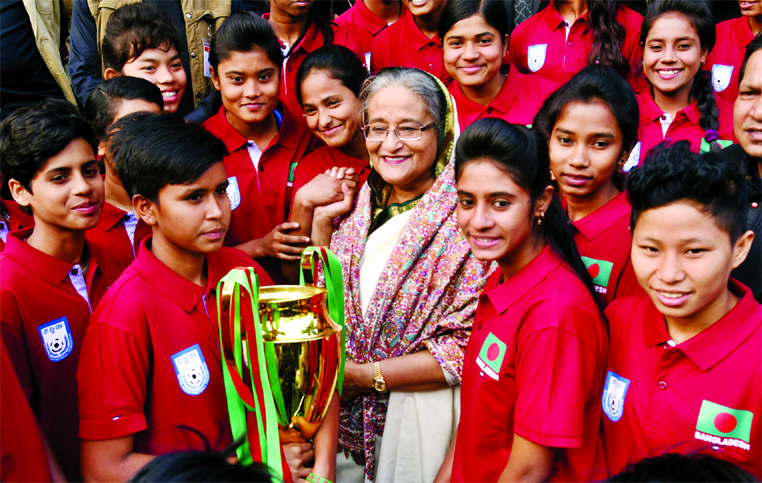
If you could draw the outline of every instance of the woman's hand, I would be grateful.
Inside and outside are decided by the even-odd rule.
[[[310,242],[310,237],[290,235],[288,233],[299,228],[299,223],[287,222],[277,226],[269,233],[264,237],[247,242],[236,247],[244,252],[252,258],[257,258],[270,257],[282,260],[295,261],[300,259],[301,254],[304,249]]]
[[[345,360],[344,376],[341,400],[348,401],[364,393],[372,392],[374,379],[372,363],[358,364],[349,360]]]
[[[353,178],[345,178],[346,173],[341,173],[342,177],[330,175],[331,171],[339,169],[334,168],[323,174],[318,175],[297,191],[294,200],[294,205],[307,209],[311,209],[318,206],[323,206],[344,200],[345,195],[342,189],[342,184],[346,184],[353,192],[357,186],[357,181],[356,176]]]

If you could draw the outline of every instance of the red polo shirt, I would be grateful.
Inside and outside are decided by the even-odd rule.
[[[99,224],[87,232],[88,241],[108,248],[119,260],[123,269],[130,265],[135,258],[141,240],[151,234],[151,228],[133,213],[137,221],[134,233],[134,243],[130,240],[125,223],[130,223],[130,215],[123,210],[107,202],[104,205]]]
[[[312,148],[315,142],[305,123],[296,123],[284,108],[281,125],[276,136],[262,153],[259,163],[259,172],[254,165],[247,149],[249,141],[234,129],[227,119],[225,109],[223,106],[216,115],[208,119],[202,126],[224,142],[229,153],[224,162],[230,184],[228,194],[231,199],[231,220],[225,242],[225,246],[235,246],[245,242],[265,236],[277,225],[285,222],[288,218],[287,211],[290,207],[289,180],[290,169],[296,169],[297,164]]]
[[[339,167],[354,168],[358,174],[360,179],[360,183],[357,190],[365,182],[370,172],[369,162],[364,159],[359,159],[344,153],[339,149],[326,146],[322,146],[309,154],[300,162],[295,171],[295,178],[290,201],[292,204],[297,191],[315,177],[334,167]]]
[[[500,118],[510,123],[525,125],[531,125],[536,114],[547,97],[555,91],[561,85],[540,76],[522,74],[515,68],[511,66],[504,84],[496,97],[487,105],[479,104],[466,96],[457,82],[453,81],[450,90],[457,107],[458,118],[461,131],[478,119],[483,118]]]
[[[567,38],[564,20],[552,0],[548,6],[517,26],[511,34],[508,56],[506,60],[515,65],[524,73],[534,73],[557,82],[565,83],[588,64],[588,58],[594,39],[593,32],[588,30],[589,26],[588,13],[577,19],[571,27]],[[621,4],[615,18],[625,28],[625,39],[622,46],[622,53],[631,66],[628,80],[638,93],[648,86],[641,73],[642,49],[639,42],[640,32],[643,18],[639,13]]]
[[[649,91],[643,91],[637,98],[640,114],[638,133],[639,141],[634,148],[630,158],[625,167],[628,172],[637,156],[639,160],[638,165],[642,163],[649,150],[663,141],[675,142],[681,140],[690,140],[692,151],[699,152],[702,148],[702,141],[705,135],[705,131],[699,124],[700,112],[696,101],[677,113],[664,136],[662,129],[661,118],[664,113],[654,100]],[[733,132],[733,105],[717,98],[717,103],[719,110],[719,131],[720,140],[736,142]]]
[[[3,416],[0,420],[0,473],[0,480],[7,482],[53,481],[50,470],[47,452],[35,417],[21,388],[4,344],[0,339],[0,412]]]
[[[738,95],[739,73],[745,54],[746,47],[754,38],[749,22],[747,17],[740,17],[722,22],[716,25],[716,42],[714,47],[707,57],[704,69],[712,72],[712,84],[717,95],[722,99],[730,103],[734,103]]]
[[[447,72],[444,66],[442,44],[437,34],[431,38],[427,37],[418,27],[412,14],[409,14],[378,34],[371,47],[371,73],[376,74],[382,69],[388,67],[411,67],[423,70],[435,76],[441,80],[448,86],[452,83],[452,79]]]
[[[576,275],[548,246],[517,274],[500,285],[502,274],[498,271],[491,276],[480,298],[464,360],[461,396],[461,414],[452,471],[452,482],[496,481],[508,462],[515,433],[541,446],[558,448],[550,481],[591,481],[594,470],[604,469],[599,433],[601,411],[599,400],[606,358],[607,339],[605,326],[593,298]]]
[[[292,48],[289,56],[284,59],[281,75],[279,97],[288,110],[301,122],[303,115],[303,111],[296,97],[296,78],[299,67],[308,54],[324,45],[324,38],[322,33],[313,22],[299,42],[296,47]],[[331,27],[333,31],[333,45],[339,45],[350,48],[361,60],[365,60],[360,47],[360,41],[352,34],[335,24],[331,23]],[[270,14],[266,12],[263,17],[269,20]]]
[[[85,440],[107,440],[134,434],[134,452],[156,455],[189,449],[204,450],[205,442],[182,425],[196,429],[206,437],[213,450],[219,451],[232,441],[224,385],[217,323],[216,288],[218,281],[232,269],[241,266],[254,266],[263,285],[271,285],[271,280],[261,268],[241,251],[225,248],[206,256],[208,283],[206,288],[198,286],[175,272],[158,260],[150,251],[151,236],[143,241],[137,258],[108,292],[93,315],[83,343],[78,374],[80,410],[79,415],[79,436]]]
[[[22,211],[18,204],[14,201],[6,200],[0,200],[2,207],[2,212],[3,216],[0,220],[0,252],[3,251],[8,233],[19,229],[33,227],[34,223],[33,217]]]
[[[371,63],[371,45],[376,36],[383,30],[389,26],[386,21],[377,16],[368,9],[363,0],[356,0],[351,8],[337,18],[334,22],[338,25],[352,34],[359,40],[361,52],[366,66],[370,67]],[[400,16],[398,20],[403,18],[408,10],[401,4]]]
[[[0,295],[2,336],[22,388],[25,392],[55,455],[67,478],[73,481],[80,481],[79,441],[77,437],[77,394],[76,373],[81,345],[91,314],[109,286],[118,278],[121,268],[114,256],[92,244],[88,245],[91,256],[85,278],[88,300],[78,293],[70,276],[77,269],[71,264],[53,257],[30,246],[25,241],[32,232],[32,228],[13,232],[8,236],[6,248],[0,255]]]
[[[595,211],[581,219],[571,223],[575,230],[575,243],[592,278],[597,292],[603,295],[606,304],[619,297],[630,295],[645,295],[636,278],[630,261],[631,243],[631,235],[629,229],[631,206],[627,199],[627,195],[623,192]],[[563,206],[566,211],[566,200],[564,199]]]
[[[663,316],[648,298],[625,298],[614,301],[606,310],[611,330],[611,338],[606,380],[602,401],[604,409],[603,435],[609,471],[615,475],[628,464],[644,457],[670,452],[686,453],[701,451],[741,466],[759,479],[762,474],[762,334],[762,309],[747,288],[731,279],[728,287],[740,297],[738,303],[721,319],[694,337],[677,345],[670,338]]]

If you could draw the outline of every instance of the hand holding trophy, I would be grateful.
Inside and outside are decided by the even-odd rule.
[[[334,391],[341,391],[344,360],[344,299],[341,266],[334,254],[322,247],[308,247],[302,255],[300,285],[259,287],[257,275],[252,268],[239,268],[232,271],[221,280],[217,288],[219,325],[224,364],[223,370],[233,437],[245,440],[236,453],[242,464],[248,464],[259,458],[277,478],[283,479],[283,467],[281,457],[281,440],[293,439],[295,429],[304,440],[310,440],[317,431],[330,405]],[[316,287],[314,283],[322,274],[326,288]],[[248,424],[249,418],[256,421],[256,433]],[[250,441],[249,434],[258,434],[258,441]]]

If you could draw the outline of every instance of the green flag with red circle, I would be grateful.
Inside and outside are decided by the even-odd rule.
[[[607,261],[594,259],[589,257],[581,256],[581,258],[593,280],[593,284],[602,287],[607,287],[608,285],[613,267],[613,263]]]
[[[479,353],[479,357],[489,368],[493,370],[495,374],[499,375],[506,352],[506,344],[490,332],[485,340]]]
[[[703,399],[695,430],[708,434],[720,437],[738,439],[749,444],[753,417],[753,413],[749,411],[731,408],[705,400]]]

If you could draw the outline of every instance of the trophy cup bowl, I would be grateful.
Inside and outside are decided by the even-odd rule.
[[[263,339],[268,353],[275,357],[268,356],[268,367],[281,429],[297,429],[305,440],[313,437],[329,407],[338,382],[341,363],[342,341],[341,327],[331,319],[326,306],[327,289],[306,285],[302,286],[271,286],[261,287],[259,293],[259,310]]]

